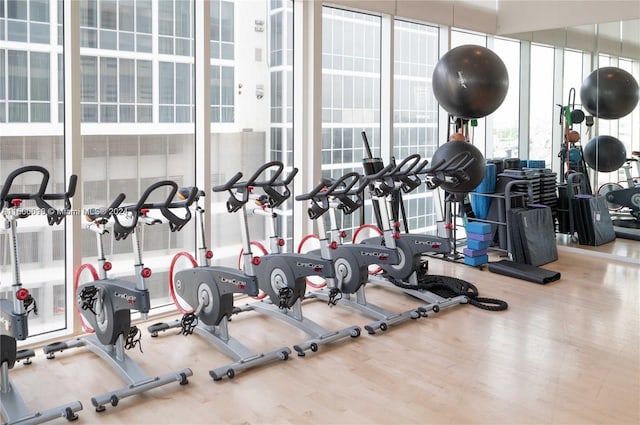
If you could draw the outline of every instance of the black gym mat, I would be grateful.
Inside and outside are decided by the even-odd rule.
[[[554,222],[550,208],[543,205],[535,205],[531,204],[528,208],[522,208],[512,209],[510,218],[509,235],[511,239],[511,251],[514,262],[538,266],[554,261],[558,259],[557,249],[555,237]]]
[[[628,227],[614,226],[615,235],[619,238],[640,241],[640,229],[630,228]]]
[[[598,246],[615,240],[616,236],[611,218],[607,206],[606,201],[603,196],[577,195],[574,199],[574,209],[576,228],[578,234],[579,244],[586,245]]]
[[[633,229],[638,230],[640,230],[640,220],[637,220],[629,218],[630,219],[612,219],[612,222],[615,227],[620,227]]]
[[[488,268],[491,272],[539,284],[545,284],[559,280],[561,277],[561,273],[525,264],[516,263],[508,260],[501,260],[497,262],[491,262],[488,264]]]

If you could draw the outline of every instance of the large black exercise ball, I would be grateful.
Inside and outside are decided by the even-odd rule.
[[[600,135],[591,139],[584,148],[583,152],[584,160],[591,168],[601,172],[610,172],[615,171],[621,167],[627,159],[627,155],[625,147],[623,143],[615,137],[606,135]]]
[[[430,163],[434,168],[439,164],[444,164],[449,165],[461,163],[466,166],[460,173],[469,179],[459,179],[459,183],[446,181],[440,185],[444,190],[454,193],[467,193],[473,190],[482,182],[485,172],[485,160],[480,150],[469,142],[455,141],[450,141],[440,146],[435,152]]]
[[[592,72],[584,81],[581,87],[580,92],[581,99],[584,109],[594,116],[605,119],[618,119],[623,117],[632,112],[638,103],[640,94],[638,84],[632,75],[625,70],[615,67],[603,67]]]
[[[502,103],[508,91],[509,82],[507,69],[500,57],[489,49],[476,45],[463,45],[448,51],[439,61],[434,70],[432,78],[432,85],[435,97],[443,108],[454,116],[466,119],[472,119],[481,118],[494,112]]]

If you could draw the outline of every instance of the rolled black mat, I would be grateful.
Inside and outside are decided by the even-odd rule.
[[[497,262],[489,262],[488,267],[489,271],[496,273],[540,284],[546,284],[560,279],[561,275],[560,273],[530,265],[517,263],[507,260],[502,260]]]
[[[640,229],[637,229],[625,227],[614,226],[615,233],[616,237],[626,239],[640,241]]]

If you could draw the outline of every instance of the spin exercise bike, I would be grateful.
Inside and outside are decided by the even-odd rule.
[[[640,183],[638,179],[640,176],[640,152],[634,151],[631,158],[627,159],[621,168],[623,168],[625,175],[626,188],[619,183],[605,183],[598,189],[597,194],[605,197],[608,203],[608,206],[611,211],[621,211],[624,207],[628,209],[629,213],[636,222],[630,221],[616,220],[615,224],[632,223],[636,225],[632,227],[640,227]],[[631,163],[635,163],[639,177],[633,178],[631,170]]]
[[[319,251],[311,251],[310,254],[320,254],[323,258],[332,260],[335,268],[335,286],[330,286],[306,293],[306,297],[320,299],[331,305],[347,307],[376,320],[363,326],[369,334],[374,334],[377,330],[386,331],[389,326],[396,325],[423,316],[422,311],[414,309],[399,313],[393,313],[366,301],[365,285],[369,279],[369,266],[376,264],[389,265],[397,264],[399,260],[397,250],[378,245],[354,244],[346,245],[339,243],[341,239],[341,231],[337,226],[336,209],[348,216],[362,207],[362,192],[369,183],[369,179],[363,179],[359,173],[350,172],[335,180],[324,180],[308,193],[296,196],[296,200],[302,201],[309,200],[308,217],[317,223],[320,246]],[[323,216],[329,211],[331,242],[327,237]],[[392,167],[389,166],[370,178],[374,179],[388,171]]]
[[[11,259],[13,278],[12,299],[0,299],[0,412],[5,424],[41,424],[61,417],[73,422],[79,417],[74,413],[82,410],[82,404],[78,401],[41,411],[32,412],[28,409],[19,393],[9,379],[8,373],[14,366],[16,362],[22,361],[27,365],[32,363],[31,358],[36,355],[32,349],[17,350],[17,340],[25,340],[28,336],[28,314],[32,312],[37,313],[35,301],[27,289],[22,287],[17,232],[18,219],[25,219],[32,215],[27,208],[21,208],[22,201],[34,200],[37,207],[46,213],[48,224],[52,226],[62,223],[66,212],[52,207],[46,200],[62,200],[66,211],[71,209],[70,198],[74,195],[77,179],[75,175],[71,176],[67,192],[60,194],[45,194],[50,176],[45,168],[38,166],[25,166],[11,172],[7,177],[0,193],[0,214],[4,221],[4,226],[8,231],[11,243]],[[39,187],[37,193],[24,193],[12,192],[12,186],[16,177],[31,173],[41,174]]]
[[[393,168],[378,176],[379,171],[382,167],[381,160],[372,158],[363,160],[366,175],[377,176],[371,179],[370,196],[379,210],[382,235],[364,239],[362,243],[383,246],[397,250],[399,261],[395,264],[381,264],[382,273],[369,276],[369,283],[405,293],[428,303],[420,308],[436,313],[445,308],[467,303],[468,299],[465,295],[442,297],[430,291],[421,289],[419,284],[427,274],[428,264],[422,257],[427,254],[441,254],[445,256],[451,252],[451,245],[448,239],[430,235],[405,233],[400,233],[400,224],[397,219],[397,209],[394,205],[398,190],[408,194],[422,183],[418,175],[430,172],[435,173],[433,169],[427,170],[427,161],[422,161],[418,153],[407,157]],[[358,232],[372,225],[363,225],[355,232],[353,240],[357,240]]]
[[[139,311],[144,319],[150,308],[150,297],[145,280],[151,276],[151,270],[143,265],[139,236],[143,222],[148,225],[161,224],[162,220],[147,215],[150,210],[159,210],[163,217],[168,221],[171,231],[178,231],[189,221],[191,214],[188,208],[195,198],[197,191],[193,189],[186,201],[173,202],[179,186],[173,181],[165,180],[153,184],[146,189],[135,205],[120,206],[126,195],[120,194],[109,207],[88,211],[87,218],[90,222],[88,228],[96,233],[99,273],[89,264],[82,265],[76,272],[76,284],[82,272],[87,271],[91,277],[90,281],[78,284],[76,291],[77,308],[94,333],[71,341],[51,343],[42,349],[49,359],[54,359],[55,353],[77,347],[85,347],[108,363],[128,383],[124,387],[92,397],[91,401],[97,412],[103,412],[107,403],[115,407],[124,398],[150,390],[176,381],[181,385],[188,384],[188,377],[193,374],[189,368],[150,378],[124,351],[135,347],[140,341],[140,331],[135,325],[131,326],[131,310]],[[116,241],[124,240],[131,234],[135,261],[136,282],[108,278],[107,273],[113,265],[105,258],[103,240],[111,223]],[[149,202],[153,192],[157,195],[168,192],[166,199],[160,202]],[[184,217],[178,217],[171,209],[182,208],[186,211]]]
[[[237,340],[229,335],[228,322],[234,312],[234,295],[238,293],[256,297],[259,292],[257,278],[239,270],[227,267],[209,265],[213,254],[207,249],[204,224],[204,209],[198,205],[199,200],[205,193],[199,190],[195,202],[196,219],[199,231],[198,252],[199,263],[188,252],[179,252],[173,259],[170,270],[170,292],[178,309],[183,313],[183,318],[167,323],[158,323],[151,325],[148,329],[152,337],[157,337],[159,332],[180,327],[182,335],[190,335],[194,332],[204,338],[211,344],[226,355],[234,359],[234,363],[211,370],[209,375],[216,381],[221,380],[223,376],[233,379],[238,372],[263,365],[278,360],[286,360],[291,352],[287,346],[265,353],[256,354]],[[176,270],[176,266],[185,260],[192,268]],[[230,186],[234,184],[243,176],[239,172],[229,182]],[[184,300],[191,308],[184,308],[179,300]]]
[[[328,330],[310,319],[303,317],[301,304],[306,291],[306,277],[311,276],[320,276],[326,279],[333,279],[336,275],[331,261],[315,255],[289,253],[267,254],[261,257],[254,257],[251,250],[246,208],[251,193],[258,188],[271,198],[270,205],[275,208],[287,200],[291,194],[287,184],[293,179],[292,174],[283,180],[278,180],[284,168],[282,162],[274,161],[262,165],[247,181],[238,181],[235,177],[224,184],[213,188],[214,192],[230,192],[226,205],[229,213],[241,212],[241,233],[244,252],[244,273],[256,277],[260,289],[268,295],[265,299],[238,307],[235,311],[239,313],[250,311],[276,318],[296,327],[309,335],[310,339],[293,346],[299,356],[305,356],[307,350],[318,351],[320,345],[336,342],[350,337],[357,338],[362,330],[357,326],[350,326],[336,331]],[[272,176],[258,181],[261,176],[266,177],[270,172]]]

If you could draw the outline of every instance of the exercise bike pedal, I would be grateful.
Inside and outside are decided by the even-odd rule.
[[[160,331],[165,331],[171,328],[170,327],[167,323],[161,322],[159,322],[149,326],[147,329],[150,334],[151,337],[157,337]]]

